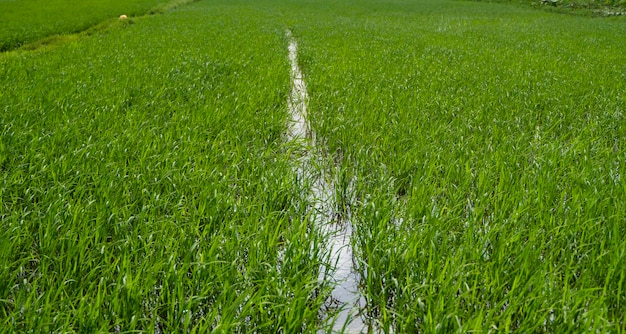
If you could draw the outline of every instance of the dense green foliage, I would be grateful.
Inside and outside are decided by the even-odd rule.
[[[323,238],[307,216],[307,192],[294,169],[293,146],[286,138],[290,84],[285,32],[288,27],[298,41],[300,63],[310,92],[308,111],[320,150],[339,171],[337,193],[354,226],[353,241],[370,323],[386,332],[623,332],[626,309],[626,193],[625,174],[626,47],[622,41],[626,28],[623,20],[558,15],[511,5],[459,1],[365,0],[204,0],[161,15],[147,17],[44,52],[0,55],[0,332],[35,332],[318,332],[335,310],[324,305],[332,285],[327,273],[317,273],[327,259]]]
[[[22,53],[0,60],[0,250],[0,332],[107,332],[140,330],[168,332],[207,331],[208,327],[224,332],[277,332],[279,328],[291,332],[315,326],[324,298],[324,283],[318,283],[319,241],[309,231],[304,212],[303,198],[282,139],[287,115],[286,99],[289,89],[289,71],[283,27],[246,8],[219,6],[204,2],[66,45],[45,53]]]
[[[363,286],[371,317],[396,333],[507,330],[555,332],[618,331],[624,328],[626,263],[626,186],[621,176],[626,173],[624,113],[626,109],[626,52],[620,36],[626,35],[626,25],[619,21],[565,16],[484,3],[412,2],[396,1],[385,4],[349,1],[345,4],[311,9],[293,28],[301,43],[303,66],[310,90],[310,110],[318,136],[356,186],[351,205],[356,233],[355,242],[364,279]]]
[[[122,14],[130,16],[141,15],[151,10],[157,11],[172,0],[127,0],[123,1],[117,0],[2,0],[0,4],[0,51],[10,50],[30,42],[55,34],[63,34],[79,32],[97,24],[106,19],[116,19]]]

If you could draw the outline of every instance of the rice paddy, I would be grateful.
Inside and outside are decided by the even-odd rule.
[[[2,17],[2,27],[23,27],[21,32],[3,29],[0,73],[0,332],[135,332],[304,333],[575,332],[624,333],[626,309],[626,186],[621,176],[626,170],[624,112],[626,108],[626,21],[621,17],[589,17],[545,12],[516,4],[437,0],[314,0],[202,0],[182,5],[164,1],[137,1],[135,13],[122,1],[106,1],[107,8],[94,7],[92,18],[58,19],[59,29],[46,31],[22,14]],[[18,48],[56,35],[87,30],[106,21],[114,24],[36,52]],[[39,4],[39,18],[64,8],[58,2]],[[26,1],[0,1],[0,5],[20,14]],[[164,6],[158,15],[141,16],[157,6]]]

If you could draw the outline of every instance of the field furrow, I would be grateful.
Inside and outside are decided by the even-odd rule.
[[[293,0],[205,0],[79,37],[50,49],[0,55],[0,332],[157,332],[282,333],[355,332],[416,333],[469,332],[624,333],[626,308],[626,185],[621,177],[626,171],[625,128],[626,94],[626,21],[619,17],[605,18],[556,14],[514,4],[440,0]],[[34,2],[43,7],[30,18],[1,15],[5,49],[58,32],[43,31],[34,22],[63,6],[56,2],[0,1],[0,9],[27,10]],[[58,17],[62,32],[85,22]],[[108,9],[92,7],[100,21],[120,2],[110,1]],[[348,320],[358,327],[340,328]]]

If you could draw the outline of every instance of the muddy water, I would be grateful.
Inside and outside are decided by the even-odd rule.
[[[311,130],[307,117],[307,106],[308,96],[306,83],[297,62],[297,43],[290,31],[286,32],[289,43],[289,58],[291,65],[292,90],[289,99],[288,104],[292,119],[289,124],[288,139],[293,142],[300,143],[303,149],[301,155],[297,159],[298,164],[296,168],[300,180],[310,187],[309,199],[313,202],[311,215],[323,234],[327,236],[327,249],[330,253],[330,263],[333,268],[333,276],[336,286],[327,302],[327,308],[336,308],[340,310],[339,315],[334,319],[328,319],[328,324],[332,323],[332,332],[355,333],[366,333],[369,329],[358,312],[365,306],[364,298],[359,294],[358,284],[359,276],[354,267],[354,258],[350,242],[352,227],[348,216],[336,214],[335,184],[333,175],[320,166],[325,166],[322,155],[315,144],[315,133]]]

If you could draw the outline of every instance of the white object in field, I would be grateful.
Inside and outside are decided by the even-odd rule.
[[[120,15],[119,19],[122,20],[124,20],[128,18],[127,15],[123,14],[121,15]]]

